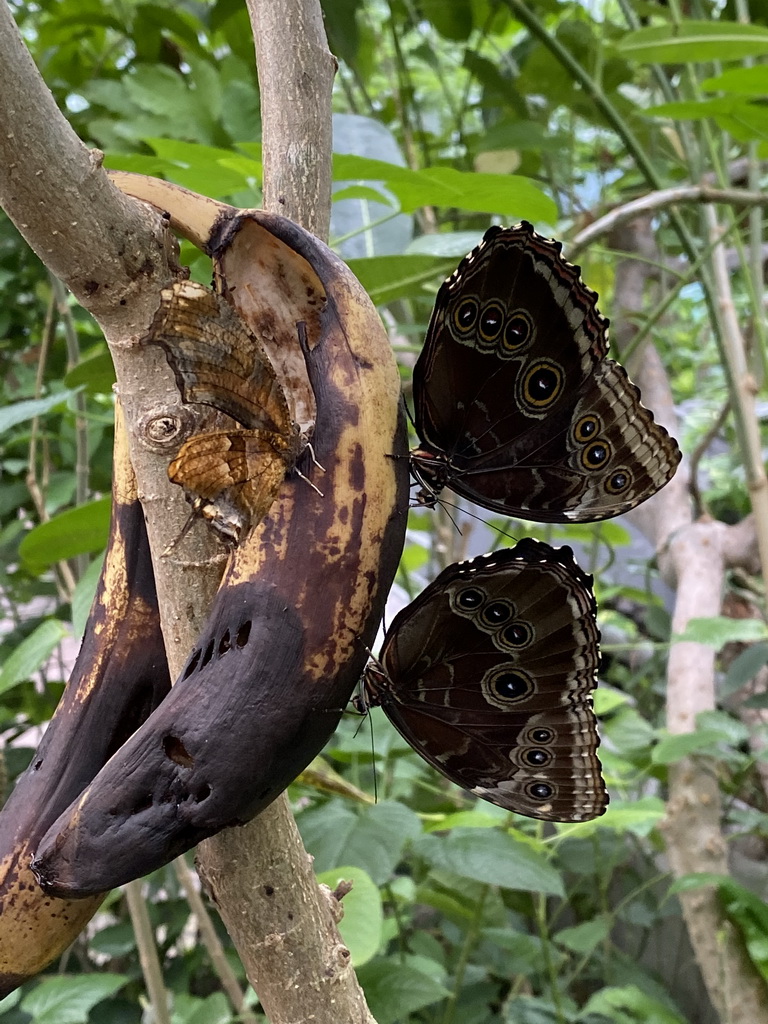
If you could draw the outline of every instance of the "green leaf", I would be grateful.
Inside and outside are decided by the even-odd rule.
[[[629,697],[621,691],[601,684],[594,693],[594,705],[595,711],[599,716],[608,714],[617,708],[625,705],[629,703]]]
[[[768,626],[760,619],[735,619],[718,616],[712,617],[693,618],[689,621],[683,633],[672,638],[674,642],[690,642],[702,644],[720,650],[728,643],[737,642],[749,643],[768,640]]]
[[[646,797],[638,800],[633,800],[625,802],[613,799],[604,815],[600,819],[601,828],[610,828],[617,832],[622,832],[626,831],[642,837],[650,834],[665,814],[665,806],[663,801],[655,797]]]
[[[55,619],[48,619],[37,626],[34,631],[19,644],[6,660],[0,671],[0,693],[4,693],[21,682],[25,681],[47,661],[56,647],[70,633],[63,622]]]
[[[116,379],[113,362],[109,350],[103,350],[83,360],[65,375],[64,382],[68,388],[76,388],[82,385],[89,394],[99,393],[110,394]]]
[[[395,869],[407,840],[421,833],[421,825],[416,814],[403,805],[392,801],[383,801],[375,805],[358,810],[352,810],[340,801],[336,800],[300,815],[297,820],[306,846],[315,859],[316,870],[323,871],[329,870],[340,864],[351,864],[366,870],[377,885],[387,881]]]
[[[74,637],[79,637],[83,635],[88,617],[96,592],[104,560],[103,556],[93,559],[79,580],[72,595],[71,608],[71,617]]]
[[[589,954],[610,934],[612,923],[607,917],[598,917],[590,921],[586,921],[578,925],[562,929],[553,936],[555,942],[576,953],[583,954]]]
[[[418,969],[412,965],[415,958],[409,958],[405,963],[389,960],[378,960],[365,965],[358,973],[358,979],[363,988],[371,1013],[379,1024],[393,1024],[397,1021],[403,1021],[418,1010],[448,997],[451,993],[443,984],[430,974]]]
[[[64,975],[45,979],[22,1000],[21,1008],[32,1015],[35,1024],[86,1024],[90,1010],[97,1004],[115,993],[129,980],[127,976],[107,973],[89,973],[84,975],[72,976]]]
[[[443,837],[424,835],[413,843],[413,851],[437,870],[442,870],[486,884],[514,890],[537,892],[560,896],[564,895],[563,883],[560,875],[542,855],[506,832],[483,829],[458,829]]]
[[[719,753],[717,745],[722,741],[721,733],[711,730],[702,729],[692,733],[664,736],[652,750],[651,759],[654,764],[672,764],[694,753],[704,753],[715,757]]]
[[[705,91],[720,91],[740,95],[754,96],[761,99],[768,95],[768,65],[762,64],[751,67],[733,68],[717,76],[706,79],[701,83],[701,88]]]
[[[70,558],[80,554],[93,553],[105,548],[108,539],[111,499],[103,498],[63,512],[29,531],[19,545],[19,552],[24,562],[31,572],[38,574],[57,561]]]
[[[455,269],[455,260],[441,260],[434,257],[418,255],[400,255],[350,259],[347,264],[368,293],[375,304],[382,305],[403,297],[414,297],[424,293],[424,285],[435,280],[441,280]]]
[[[741,652],[730,665],[719,696],[727,696],[736,692],[753,679],[761,668],[768,662],[768,642],[752,644]]]
[[[352,964],[356,968],[369,961],[379,949],[382,939],[383,917],[382,903],[379,890],[366,871],[356,866],[343,866],[317,875],[317,881],[328,886],[333,890],[342,879],[353,882],[353,888],[343,898],[344,915],[338,926],[342,938],[351,953]]]
[[[768,53],[768,27],[722,21],[685,21],[678,25],[673,24],[655,25],[627,33],[619,42],[617,48],[623,57],[642,63],[672,63],[706,61],[727,61]]]
[[[29,399],[10,404],[0,409],[0,434],[23,422],[45,414],[58,407],[65,405],[73,395],[74,391],[64,391],[38,399]]]
[[[196,1000],[197,1006],[186,1020],[185,1024],[231,1024],[237,1018],[233,1018],[233,1010],[227,998],[223,992],[216,992],[203,999]]]
[[[424,234],[417,237],[409,244],[407,252],[411,254],[429,255],[436,258],[456,260],[462,258],[478,245],[482,236],[476,231],[460,231],[458,232],[447,232],[436,234]]]
[[[402,212],[412,212],[424,205],[449,206],[479,212],[502,214],[553,223],[557,216],[556,204],[527,178],[515,175],[487,174],[458,171],[451,167],[433,167],[418,171],[374,159],[347,154],[334,154],[333,181],[350,181],[354,180],[383,181],[400,201]]]
[[[627,1010],[632,1015],[630,1019],[647,1024],[686,1024],[685,1019],[667,1005],[647,994],[634,984],[621,987],[605,987],[590,998],[582,1012],[585,1017],[590,1014],[601,1015],[612,1021],[618,1020],[617,1011]]]

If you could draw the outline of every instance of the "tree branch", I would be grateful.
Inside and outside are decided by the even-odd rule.
[[[373,1021],[335,924],[341,915],[339,905],[319,888],[284,794],[247,826],[225,831],[199,845],[198,870],[238,949],[249,978],[271,1022],[312,1019],[317,1024],[336,1024],[340,1021]],[[284,214],[325,239],[330,221],[331,93],[336,62],[328,50],[319,0],[275,0],[271,4],[249,0],[259,75],[263,132],[264,204],[267,211]],[[291,26],[291,46],[285,47],[286,26]]]

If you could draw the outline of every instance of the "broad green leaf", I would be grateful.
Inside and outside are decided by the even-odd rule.
[[[172,179],[191,190],[216,197],[249,188],[249,176],[231,166],[240,155],[235,151],[192,142],[154,137],[143,139],[157,155],[173,165]]]
[[[598,715],[606,715],[617,708],[629,703],[629,697],[621,691],[601,684],[596,690],[593,696],[595,710]]]
[[[353,882],[353,889],[343,897],[342,903],[344,914],[338,926],[342,938],[351,953],[352,964],[356,968],[369,961],[378,951],[382,940],[383,914],[381,898],[378,888],[365,870],[354,866],[343,866],[317,875],[317,881],[328,886],[333,890],[342,879]]]
[[[393,301],[398,298],[423,294],[425,285],[430,282],[443,279],[455,268],[455,262],[424,255],[401,255],[352,259],[348,261],[348,265],[368,293],[375,304],[382,305]]]
[[[136,937],[132,926],[128,920],[102,928],[92,937],[89,943],[89,948],[93,951],[111,958],[126,956],[136,949]]]
[[[563,880],[545,857],[521,842],[509,833],[484,829],[456,829],[446,836],[424,835],[413,843],[413,851],[437,870],[442,870],[486,884],[504,888],[564,896]]]
[[[735,97],[720,97],[708,100],[672,102],[648,108],[644,113],[648,116],[667,117],[683,120],[700,120],[708,117],[713,119],[717,125],[733,134],[739,141],[764,140],[768,135],[768,112],[763,105]]]
[[[65,404],[73,395],[74,391],[63,391],[38,399],[26,399],[0,408],[0,435],[18,424],[42,415]]]
[[[624,802],[613,797],[606,812],[600,819],[600,823],[603,828],[610,828],[618,832],[628,831],[640,836],[647,836],[664,816],[665,812],[665,806],[663,801],[655,797],[648,797]]]
[[[111,498],[102,498],[63,512],[30,530],[21,542],[19,552],[24,562],[31,572],[40,573],[55,562],[81,554],[97,552],[105,547],[108,538]]]
[[[400,201],[402,212],[411,212],[424,205],[448,206],[480,212],[510,215],[553,223],[558,215],[554,202],[528,179],[520,176],[488,174],[458,171],[450,167],[433,167],[419,171],[369,158],[346,154],[334,154],[333,175],[335,181],[367,180],[384,182]]]
[[[64,623],[55,619],[50,619],[40,623],[30,635],[23,640],[8,657],[0,670],[0,693],[4,693],[21,682],[25,681],[47,661],[56,647],[70,633]]]
[[[651,759],[654,764],[672,764],[694,753],[702,753],[714,756],[719,755],[717,746],[722,740],[721,734],[715,731],[702,729],[695,732],[678,735],[665,735],[652,750]]]
[[[394,960],[378,960],[367,964],[358,973],[358,979],[364,990],[371,1013],[379,1024],[392,1024],[409,1019],[409,1015],[424,1007],[448,997],[451,992],[433,976],[412,966],[413,957],[404,963]]]
[[[195,1000],[197,1005],[185,1020],[184,1024],[230,1024],[239,1018],[234,1017],[231,1005],[223,992],[215,992],[204,999]]]
[[[734,642],[743,642],[748,643],[768,640],[768,626],[760,619],[734,619],[722,616],[712,617],[693,618],[689,621],[683,633],[672,638],[674,642],[690,642],[702,644],[719,650],[727,644]]]
[[[79,580],[72,595],[71,608],[71,615],[74,637],[81,637],[84,632],[88,616],[95,596],[104,559],[102,555],[93,559]]]
[[[471,810],[461,811],[446,815],[426,825],[426,832],[445,831],[456,828],[466,827],[479,828],[494,828],[498,826],[501,820],[507,818],[507,812],[490,804]],[[491,813],[495,810],[499,810],[499,814]]]
[[[762,100],[768,93],[768,65],[761,64],[750,67],[733,68],[715,77],[708,78],[701,83],[701,88],[708,92],[720,91],[740,95],[753,96]]]
[[[605,987],[590,998],[583,1010],[583,1015],[593,1014],[600,1015],[612,1021],[617,1020],[617,1011],[627,1010],[631,1015],[630,1020],[636,1020],[645,1024],[686,1024],[686,1019],[669,1006],[644,992],[634,984],[621,987]]]
[[[768,27],[722,21],[684,21],[679,26],[671,23],[651,26],[627,33],[619,42],[617,48],[623,57],[643,63],[672,63],[706,61],[727,61],[768,53]]]
[[[408,246],[408,254],[415,254],[428,255],[436,258],[458,260],[462,258],[478,245],[483,235],[476,231],[461,231],[435,234],[424,234],[416,237]]]
[[[67,373],[63,381],[68,388],[75,388],[83,386],[89,394],[98,393],[110,394],[116,379],[113,362],[109,352],[104,350],[83,360]]]
[[[685,876],[675,882],[670,888],[670,893],[678,893],[712,885],[717,888],[720,901],[728,917],[740,932],[750,957],[764,980],[768,980],[768,906],[760,897],[730,877],[711,873],[698,873]]]
[[[585,954],[589,953],[610,934],[612,923],[609,918],[602,916],[586,922],[562,929],[553,936],[555,942],[576,953]]]
[[[768,662],[768,643],[764,642],[751,645],[741,652],[730,665],[720,692],[721,697],[735,693],[754,678],[759,670]]]
[[[332,197],[333,202],[349,199],[355,199],[366,200],[370,202],[383,203],[389,203],[389,198],[385,193],[368,186],[360,185],[351,185],[334,191]]]
[[[85,1024],[91,1009],[97,1004],[115,993],[129,980],[127,976],[107,973],[90,973],[76,976],[64,975],[45,979],[22,1000],[21,1008],[32,1016],[35,1024]]]
[[[329,870],[340,864],[356,865],[368,872],[376,884],[380,885],[389,879],[400,858],[405,842],[421,833],[421,825],[416,814],[403,805],[392,801],[386,801],[358,810],[352,810],[340,801],[332,801],[317,809],[306,812],[297,818],[307,850],[314,856],[316,871]]]

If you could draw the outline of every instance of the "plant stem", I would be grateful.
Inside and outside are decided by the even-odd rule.
[[[142,890],[142,883],[137,880],[126,885],[124,889],[132,924],[136,939],[140,961],[148,996],[152,1005],[154,1024],[172,1024],[168,1006],[168,994],[163,982],[162,972],[153,931]]]
[[[464,975],[466,970],[470,954],[477,940],[483,915],[485,903],[491,886],[484,885],[475,907],[475,911],[467,929],[460,953],[456,968],[452,996],[449,998],[442,1017],[441,1024],[452,1024],[458,999],[462,989]]]

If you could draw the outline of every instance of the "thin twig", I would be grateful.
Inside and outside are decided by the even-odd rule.
[[[699,518],[703,513],[704,507],[698,482],[698,464],[711,443],[716,438],[726,421],[731,408],[730,400],[727,400],[724,404],[710,427],[696,445],[689,459],[689,488],[694,508],[694,518]]]
[[[756,411],[756,384],[748,366],[745,346],[735,309],[723,245],[714,245],[712,263],[719,302],[722,330],[724,355],[728,362],[730,376],[734,383],[734,418],[737,429],[755,521],[763,578],[768,580],[768,482],[763,461],[759,422]],[[710,239],[714,241],[719,240],[721,233],[713,207],[706,207],[705,212]]]
[[[137,945],[146,988],[153,1010],[154,1024],[172,1024],[168,1006],[168,994],[164,985],[161,967],[153,931],[142,890],[142,882],[134,881],[124,887],[126,898]]]
[[[705,185],[685,185],[654,191],[619,206],[603,216],[578,233],[569,246],[569,259],[576,259],[583,250],[597,239],[609,233],[619,225],[642,215],[659,211],[681,203],[712,203],[735,204],[754,207],[768,207],[768,192],[748,191],[736,188],[716,188]]]

